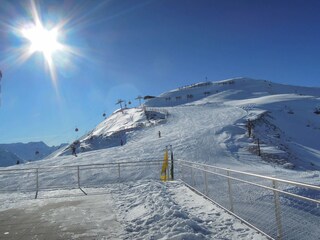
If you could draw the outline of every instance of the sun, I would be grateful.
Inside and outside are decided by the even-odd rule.
[[[13,48],[13,54],[15,61],[19,64],[23,63],[34,55],[43,55],[44,70],[49,74],[54,87],[58,94],[58,72],[63,73],[68,70],[68,67],[72,65],[72,59],[83,56],[80,49],[66,43],[66,40],[70,31],[70,27],[68,24],[72,21],[71,17],[66,18],[62,18],[58,21],[53,21],[56,19],[55,15],[46,15],[45,13],[41,12],[40,1],[30,0],[28,5],[26,5],[27,16],[22,15],[13,25],[9,24],[7,25],[19,39],[21,43],[19,47]],[[39,64],[41,62],[36,60],[35,64]]]
[[[58,40],[59,32],[57,28],[54,28],[50,30],[44,28],[40,23],[29,28],[26,28],[22,29],[22,34],[29,42],[29,50],[31,54],[35,52],[41,52],[44,56],[46,60],[48,63],[52,61],[52,55],[57,51],[62,49],[62,44],[60,44]]]

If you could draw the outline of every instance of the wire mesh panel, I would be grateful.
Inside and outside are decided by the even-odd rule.
[[[281,217],[283,232],[283,236],[287,239],[320,239],[320,204],[301,199],[296,198],[285,194],[280,194],[281,212]],[[320,191],[316,191],[308,189],[298,188],[294,188],[295,193],[300,191],[305,193],[306,192],[317,195],[317,199],[320,199]],[[303,228],[299,227],[303,225]]]
[[[77,182],[77,168],[75,167],[66,167],[64,168],[38,169],[38,190],[60,189],[70,189],[78,187]]]
[[[163,161],[155,160],[144,160],[145,161],[107,163],[103,164],[77,165],[42,168],[4,170],[0,170],[0,192],[17,191],[35,191],[61,189],[72,189],[82,187],[98,187],[105,186],[106,184],[144,179],[160,179],[160,172]]]
[[[18,191],[22,192],[25,191],[33,191],[35,190],[36,182],[36,171],[34,170],[29,170],[27,171],[4,171],[0,172],[0,192],[5,192]]]
[[[182,180],[192,186],[195,186],[196,184],[194,175],[195,175],[193,168],[187,165],[181,164],[180,168],[181,170],[181,174]]]
[[[118,170],[117,166],[108,166],[97,168],[92,167],[88,166],[89,167],[81,167],[79,171],[79,176],[80,186],[83,187],[93,187],[91,186],[100,187],[105,185],[105,184],[117,182],[119,178],[118,174]]]
[[[226,178],[221,176],[211,174],[207,174],[208,176],[208,195],[206,195],[212,199],[215,199],[216,202],[221,205],[230,210],[231,208],[228,191],[228,183]]]
[[[222,168],[186,161],[178,160],[176,166],[180,173],[182,180],[225,208],[229,210],[242,219],[256,227],[260,231],[275,239],[320,239],[320,187],[306,184],[248,173]],[[201,182],[201,174],[203,177]]]
[[[233,199],[234,213],[263,231],[269,234],[271,237],[276,238],[277,234],[277,223],[275,217],[275,212],[274,197],[273,192],[262,188],[233,180],[231,180],[232,184],[232,191]]]

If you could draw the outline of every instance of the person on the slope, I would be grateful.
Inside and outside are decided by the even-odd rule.
[[[75,155],[73,156],[77,157],[76,151],[76,147],[74,143],[71,145],[72,155]]]

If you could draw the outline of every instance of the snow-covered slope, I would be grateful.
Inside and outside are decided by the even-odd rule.
[[[320,89],[277,84],[263,80],[256,80],[245,78],[238,78],[217,82],[211,82],[196,84],[170,91],[146,102],[146,106],[185,106],[184,114],[204,110],[205,112],[200,119],[196,115],[188,117],[189,124],[204,122],[207,131],[213,131],[209,124],[204,121],[215,121],[214,117],[205,117],[211,115],[210,110],[217,112],[221,110],[228,115],[227,119],[239,113],[238,117],[234,117],[232,122],[225,122],[221,119],[224,128],[219,132],[215,132],[220,144],[224,144],[228,152],[238,159],[248,159],[248,152],[256,153],[257,138],[261,144],[262,154],[261,158],[267,162],[291,168],[306,169],[319,169],[320,165],[320,150],[317,140],[320,135],[320,117],[319,113],[320,103]],[[245,134],[247,120],[251,120],[254,124],[253,131],[253,137],[249,139]],[[195,139],[206,139],[206,132],[202,134]],[[205,144],[200,144],[197,148],[203,148]],[[208,147],[205,151],[210,153],[210,147]]]
[[[146,160],[163,160],[164,147],[172,145],[175,159],[181,159],[250,172],[313,184],[320,185],[320,146],[317,142],[320,136],[320,89],[280,85],[265,81],[240,78],[218,82],[202,83],[170,91],[146,102],[144,108],[123,109],[114,113],[100,124],[87,135],[80,138],[77,142],[78,157],[72,156],[68,147],[54,153],[50,158],[40,161],[27,163],[26,166],[13,166],[9,169],[40,167],[50,171],[39,174],[42,188],[49,184],[56,186],[65,186],[79,177],[82,185],[99,186],[108,180],[109,175],[118,174],[118,168],[109,173],[84,169],[78,177],[76,168],[55,168],[67,165],[97,164]],[[207,212],[201,204],[195,207],[193,203],[201,201],[193,196],[189,198],[189,194],[180,183],[171,183],[167,189],[164,183],[148,181],[157,178],[161,167],[147,170],[141,164],[137,168],[121,170],[121,183],[117,184],[113,194],[121,222],[126,226],[125,238],[137,237],[146,238],[159,231],[159,223],[174,235],[163,234],[163,239],[185,237],[191,239],[211,239],[215,236],[233,239],[248,239],[253,233],[241,226],[234,237],[225,231],[237,231],[232,224],[229,230],[224,227],[228,224],[225,217],[220,220],[225,224],[219,228],[219,223],[210,222],[214,215],[207,217]],[[0,184],[9,188],[22,185],[27,189],[35,189],[35,175],[26,174],[19,177],[23,180],[17,182],[15,178],[0,178]],[[253,123],[252,136],[248,137],[246,124],[249,119]],[[257,145],[258,138],[261,145],[261,156],[258,156]],[[250,197],[249,189],[241,189]],[[218,230],[212,230],[211,225],[218,226]],[[127,183],[131,180],[135,180],[134,184]],[[215,187],[210,184],[209,191]],[[313,225],[307,228],[312,230]],[[218,231],[219,235],[214,234]]]
[[[214,95],[217,97],[217,102],[225,99],[232,100],[232,99],[236,100],[249,99],[257,97],[281,94],[290,94],[303,95],[320,96],[320,90],[312,88],[296,86],[291,86],[275,83],[265,80],[258,80],[247,78],[236,78],[215,82],[205,82],[183,87],[166,92],[155,98],[151,99],[146,102],[146,106],[157,106],[161,107],[170,106],[175,106],[188,103]]]
[[[130,133],[141,130],[141,129],[164,123],[167,116],[167,111],[158,109],[155,111],[151,109],[141,108],[135,108],[133,109],[120,109],[116,111],[107,118],[102,122],[94,129],[89,133],[75,141],[73,144],[77,149],[76,152],[83,152],[119,146],[125,145],[130,137]],[[54,156],[65,155],[71,154],[71,145],[59,150],[48,157]]]
[[[320,89],[285,85],[273,83],[269,81],[244,78],[238,78],[215,82],[206,82],[180,88],[162,94],[158,97],[149,100],[144,104],[148,107],[158,107],[157,111],[167,112],[169,116],[167,123],[159,125],[155,124],[149,129],[136,128],[139,126],[147,126],[141,109],[132,109],[114,114],[94,129],[93,133],[80,141],[87,142],[90,138],[102,136],[110,140],[108,145],[100,146],[99,140],[90,145],[92,149],[120,145],[120,137],[126,144],[128,140],[137,145],[142,144],[145,149],[147,145],[152,149],[159,148],[157,144],[170,144],[174,146],[176,154],[181,158],[195,159],[202,162],[227,165],[234,161],[236,164],[245,163],[267,164],[298,169],[319,169],[320,165],[319,158],[320,154],[317,140],[320,134]],[[246,124],[249,119],[254,124],[252,137],[248,137]],[[261,146],[261,157],[258,157],[257,143],[258,139]],[[162,138],[158,139],[158,131],[162,131]],[[225,161],[227,155],[230,162]],[[119,138],[109,138],[115,135]],[[141,139],[137,143],[137,136]]]
[[[84,152],[101,149],[98,154],[102,156],[108,156],[109,161],[115,161],[120,159],[131,160],[154,158],[162,155],[163,148],[168,145],[172,145],[176,156],[180,158],[228,167],[228,166],[249,168],[254,165],[254,170],[265,169],[265,165],[272,167],[276,166],[300,170],[311,170],[320,168],[320,146],[316,143],[320,135],[320,116],[317,111],[320,107],[320,89],[303,87],[282,85],[263,80],[256,80],[245,78],[238,78],[215,82],[200,83],[170,91],[162,94],[158,97],[146,101],[144,108],[138,108],[118,110],[100,124],[87,135],[79,139],[77,146],[78,161],[85,162],[94,156],[94,152],[86,154]],[[49,157],[71,154],[70,147],[54,153]],[[249,119],[253,124],[252,135],[249,139],[246,124]],[[258,139],[261,146],[261,156],[258,156],[257,143]],[[64,162],[63,158],[56,158],[55,163]]]

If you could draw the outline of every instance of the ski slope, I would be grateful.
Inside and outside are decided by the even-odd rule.
[[[119,110],[106,119],[88,134],[78,139],[77,149],[78,157],[73,156],[67,147],[56,152],[47,159],[18,166],[12,166],[6,169],[40,167],[47,168],[70,165],[99,164],[128,161],[161,160],[166,146],[172,145],[175,158],[218,166],[303,182],[320,185],[320,146],[318,142],[320,135],[320,116],[314,112],[320,105],[320,89],[280,85],[268,81],[238,78],[217,82],[200,83],[167,92],[146,102],[145,107]],[[210,239],[214,238],[243,239],[261,237],[252,232],[229,216],[225,216],[216,209],[206,214],[204,208],[213,206],[208,203],[196,204],[202,201],[179,183],[165,184],[145,179],[155,178],[155,171],[145,172],[133,171],[125,175],[125,180],[140,179],[136,182],[121,186],[121,190],[110,190],[115,197],[114,201],[122,223],[127,226],[120,235],[124,238],[133,239],[151,239],[160,232],[159,239]],[[64,184],[69,178],[68,173],[59,172],[49,178],[57,185]],[[7,196],[0,196],[8,200],[2,210],[19,206],[18,202]],[[253,133],[254,137],[248,138],[246,123],[249,118],[254,124]],[[12,186],[19,183],[7,177],[4,182],[0,180],[1,188],[4,184]],[[260,139],[262,156],[256,154],[256,139]],[[102,178],[90,178],[90,184],[101,184]],[[31,188],[35,183],[26,179],[22,180],[24,185]],[[224,216],[217,222],[209,222],[219,217]],[[172,230],[167,224],[172,221],[173,226]],[[221,226],[219,231],[211,228]],[[176,214],[174,208],[180,209]],[[183,214],[179,212],[183,208]]]
[[[148,159],[161,157],[165,146],[172,145],[177,158],[201,162],[224,167],[232,166],[238,168],[268,174],[273,174],[278,171],[286,173],[285,168],[297,170],[320,170],[318,138],[320,134],[320,116],[314,113],[316,109],[320,107],[320,89],[284,85],[272,83],[268,81],[243,78],[238,78],[217,82],[200,83],[170,91],[146,102],[144,108],[125,109],[116,112],[100,124],[87,135],[79,139],[78,152],[80,152],[77,162],[104,162],[107,155],[108,161]],[[248,119],[254,122],[253,138],[248,138],[246,124]],[[155,107],[160,117],[150,120],[146,118],[146,112],[153,110]],[[104,149],[99,153],[101,160],[90,159],[93,153],[88,153],[89,150]],[[257,143],[258,137],[261,144],[262,156],[258,157],[255,150]],[[66,164],[69,158],[62,157],[54,160],[55,164]],[[55,153],[55,156],[70,154],[70,150],[66,149]],[[122,138],[124,144],[121,148],[121,152],[117,151]],[[157,137],[160,130],[161,138]]]

